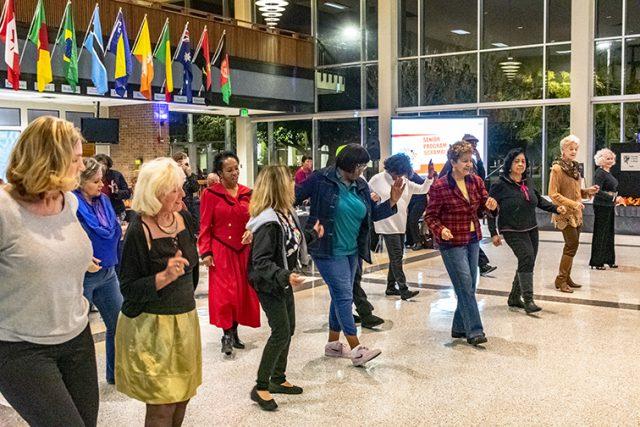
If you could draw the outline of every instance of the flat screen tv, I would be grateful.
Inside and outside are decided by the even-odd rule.
[[[392,118],[391,125],[391,154],[404,153],[410,157],[415,170],[418,174],[426,174],[428,170],[428,165],[431,160],[438,173],[447,161],[447,151],[450,145],[462,139],[465,134],[474,135],[479,141],[477,147],[482,159],[486,159],[487,145],[487,117],[448,117]]]
[[[83,136],[88,142],[97,143],[102,143],[119,144],[119,119],[99,118],[81,118],[81,132]]]

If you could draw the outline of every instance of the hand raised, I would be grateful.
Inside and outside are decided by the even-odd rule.
[[[406,185],[402,177],[397,177],[394,181],[391,187],[390,192],[390,202],[393,207],[401,197],[404,191]]]
[[[174,281],[178,278],[185,274],[185,269],[189,264],[188,260],[182,257],[182,252],[178,249],[175,256],[171,258],[167,261],[167,266],[163,272],[169,283]]]

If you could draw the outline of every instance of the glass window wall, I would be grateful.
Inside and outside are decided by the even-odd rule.
[[[360,23],[360,0],[341,0],[335,3],[331,2],[317,1],[318,24],[317,28],[318,46],[318,59],[319,65],[330,65],[357,62],[361,60],[361,53],[362,33]]]
[[[477,8],[474,2],[466,0],[423,0],[423,23],[422,27],[423,41],[423,54],[433,54],[477,50]]]

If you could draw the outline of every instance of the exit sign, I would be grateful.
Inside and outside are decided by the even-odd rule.
[[[246,108],[241,108],[240,111],[240,116],[243,117],[249,117],[249,110]]]

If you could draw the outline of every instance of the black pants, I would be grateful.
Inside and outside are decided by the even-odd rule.
[[[362,263],[362,259],[359,259],[359,261],[354,280],[353,289],[353,301],[357,312],[360,317],[365,317],[371,315],[374,308],[368,300],[367,295],[361,286],[362,274],[363,268]]]
[[[426,198],[422,198],[417,201],[411,201],[408,208],[408,214],[406,232],[406,244],[411,245],[422,243],[422,237],[420,232],[419,221],[424,214],[426,207]]]
[[[259,367],[256,381],[258,390],[268,390],[269,381],[279,385],[286,381],[286,373],[287,361],[290,343],[295,327],[295,310],[293,290],[290,286],[283,294],[278,294],[258,292],[258,298],[267,317],[271,330],[271,334],[265,346]]]
[[[487,256],[480,246],[479,251],[479,259],[478,263],[479,267],[483,267],[489,264],[489,260]]]
[[[406,278],[403,269],[404,236],[403,234],[384,234],[383,236],[389,257],[389,267],[387,281],[387,289],[395,289],[395,285],[397,284],[399,289],[403,290],[407,289]]]
[[[57,345],[42,345],[25,342],[12,342],[0,341],[0,392],[11,405],[30,426],[62,426],[69,427],[96,426],[99,406],[99,396],[94,343],[89,326],[81,334],[67,342]]]
[[[503,232],[504,239],[514,253],[518,261],[517,272],[520,273],[533,273],[538,250],[539,238],[538,229],[536,228],[526,232],[511,232],[507,231]]]
[[[591,266],[604,266],[604,264],[612,265],[615,264],[615,208],[612,206],[604,206],[593,204],[594,214],[594,221],[591,258],[589,264]]]

